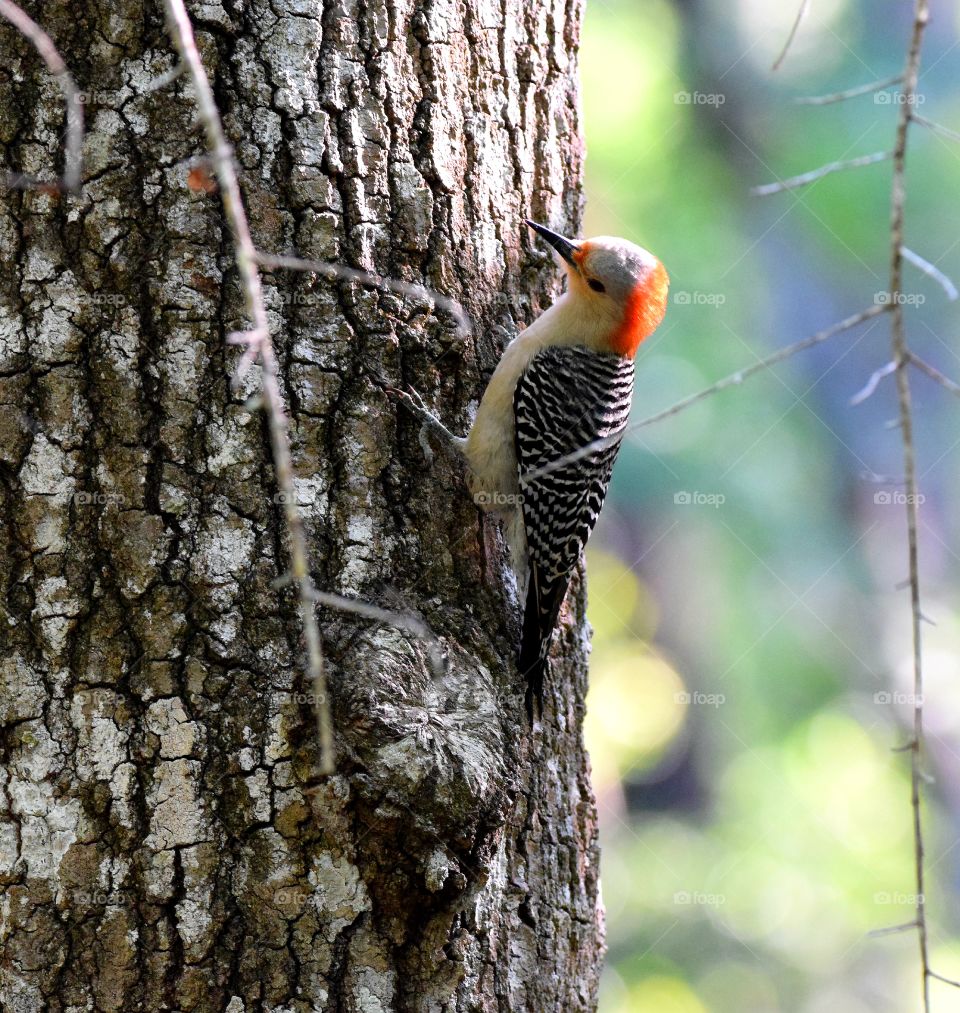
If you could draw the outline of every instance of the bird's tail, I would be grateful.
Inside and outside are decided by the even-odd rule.
[[[526,681],[526,707],[531,723],[541,717],[543,708],[544,680],[548,669],[548,649],[566,590],[565,582],[544,588],[532,575],[528,586],[519,654],[518,666]]]

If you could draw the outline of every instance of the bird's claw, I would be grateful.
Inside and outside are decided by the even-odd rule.
[[[398,402],[404,404],[413,414],[418,415],[433,422],[437,420],[428,408],[421,395],[412,386],[408,386],[406,390],[392,387],[385,387],[386,393],[397,398]]]
[[[412,410],[416,412],[427,412],[426,406],[422,398],[419,394],[412,386],[408,386],[406,390],[390,386],[384,388],[386,393],[394,397],[400,402],[405,404]]]
[[[407,390],[391,387],[385,388],[387,394],[395,397],[399,403],[405,405],[410,412],[419,418],[421,426],[418,436],[419,443],[428,463],[432,463],[434,459],[434,453],[427,440],[427,433],[430,429],[443,428],[434,415],[430,412],[418,391],[408,385]]]
[[[418,440],[428,461],[432,462],[434,454],[427,440],[427,434],[431,431],[453,449],[462,452],[465,440],[453,434],[447,428],[427,406],[422,397],[411,385],[406,390],[390,387],[385,388],[386,393],[397,398],[398,402],[404,404],[413,415],[418,418],[421,424]]]

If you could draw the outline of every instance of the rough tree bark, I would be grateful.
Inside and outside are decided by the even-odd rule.
[[[0,1005],[14,1011],[592,1010],[602,945],[594,807],[580,731],[586,676],[582,586],[561,634],[543,734],[529,735],[514,660],[519,613],[501,534],[470,502],[459,464],[442,455],[428,468],[415,424],[384,396],[383,386],[412,383],[461,431],[505,342],[556,292],[557,271],[520,230],[524,213],[576,232],[581,202],[575,71],[581,0],[530,6],[519,1],[197,0],[189,6],[237,158],[258,247],[334,260],[421,282],[463,301],[476,326],[465,342],[425,304],[303,276],[267,275],[267,292],[289,400],[300,501],[308,524],[317,586],[420,616],[441,639],[449,671],[434,680],[422,641],[348,614],[321,612],[339,754],[337,775],[318,779],[311,687],[305,683],[295,601],[270,587],[286,562],[263,419],[231,390],[227,333],[245,323],[220,204],[183,162],[203,150],[184,80],[150,93],[148,83],[173,65],[160,6],[131,0],[25,3],[58,44],[87,99],[84,187],[79,194],[0,192],[0,515],[3,521],[0,824]],[[22,37],[0,25],[0,156],[6,168],[53,177],[60,168],[61,96]]]

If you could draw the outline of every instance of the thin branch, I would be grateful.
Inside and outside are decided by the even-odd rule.
[[[903,245],[901,249],[902,257],[939,284],[944,291],[950,301],[955,301],[958,297],[958,290],[950,278],[933,264]]]
[[[244,347],[244,351],[234,370],[231,380],[231,387],[235,390],[239,389],[241,382],[250,368],[259,357],[262,334],[255,331],[245,331],[243,332],[231,332],[226,337],[226,344]],[[257,404],[251,403],[249,399],[245,405],[249,411],[264,407],[262,396]]]
[[[176,62],[170,70],[147,83],[143,90],[142,94],[146,95],[162,89],[173,83],[181,77],[187,70],[186,66],[181,62]]]
[[[760,185],[751,188],[750,194],[754,196],[766,196],[805,186],[835,172],[871,165],[892,158],[892,152],[884,151],[851,159],[832,162],[811,171],[774,183]]]
[[[276,354],[271,341],[254,245],[250,234],[230,146],[227,141],[211,87],[196,46],[191,24],[182,0],[165,0],[168,27],[181,61],[189,72],[215,173],[220,187],[225,212],[235,245],[235,257],[244,296],[246,312],[253,324],[252,334],[262,371],[262,395],[267,415],[276,480],[282,496],[285,519],[290,538],[291,571],[297,588],[307,652],[308,675],[314,688],[319,740],[319,765],[321,773],[332,773],[334,769],[334,751],[332,726],[319,630],[314,606],[305,532],[295,496],[287,418],[281,395]]]
[[[924,737],[923,714],[923,678],[921,636],[922,611],[921,607],[918,552],[918,487],[908,366],[910,362],[904,323],[904,309],[901,299],[904,247],[905,170],[911,112],[916,94],[924,31],[929,19],[928,0],[914,0],[914,18],[903,77],[902,102],[899,112],[893,158],[890,237],[891,248],[889,291],[893,297],[891,316],[891,338],[892,356],[897,365],[896,374],[900,427],[902,438],[906,495],[905,499],[909,569],[913,668],[914,718],[913,747],[910,751],[911,763],[911,800],[914,846],[916,898],[916,918],[921,965],[923,1008],[926,1013],[930,1010],[930,969],[925,900],[924,844],[921,807],[922,755]]]
[[[912,738],[910,741],[900,746],[891,747],[891,752],[898,753],[902,753],[909,752],[915,748]],[[895,590],[899,591],[907,589],[909,586],[909,579],[899,582],[895,586]]]
[[[851,406],[856,406],[867,400],[875,391],[881,380],[893,373],[897,368],[897,362],[891,361],[874,371],[865,386],[856,394],[851,398],[849,402]]]
[[[910,363],[953,395],[960,396],[960,385],[948,377],[933,366],[917,356],[914,352],[908,351],[907,356]]]
[[[802,21],[808,12],[810,0],[802,0],[799,10],[783,48],[772,66],[772,71],[776,72],[780,67],[784,61],[793,42]]]
[[[856,326],[888,311],[888,306],[879,304],[841,320],[837,323],[810,336],[788,345],[736,372],[720,380],[699,392],[681,400],[670,407],[629,425],[625,432],[629,433],[673,415],[712,394],[728,387],[737,385],[756,373],[769,368]]]
[[[796,104],[816,106],[821,106],[836,103],[867,94],[875,93],[902,82],[902,74],[897,74],[892,77],[876,81],[842,91],[819,96],[800,97],[795,99]]]
[[[865,468],[860,470],[858,477],[863,481],[871,484],[884,485],[894,485],[899,486],[903,485],[904,481],[901,477],[881,474]]]
[[[445,673],[439,639],[428,626],[414,615],[384,609],[362,601],[327,592],[323,592],[314,588],[311,592],[312,599],[320,604],[367,618],[408,632],[425,642],[429,647],[431,667],[436,678],[442,678]]]
[[[337,279],[352,281],[376,288],[391,291],[406,297],[425,299],[452,315],[457,323],[458,334],[462,339],[471,333],[470,320],[460,303],[422,285],[387,277],[325,261],[306,259],[295,256],[272,255],[258,252],[256,256],[259,264],[269,270],[283,269],[320,274],[332,280]]]
[[[904,923],[869,931],[867,935],[874,938],[906,932],[917,928],[917,922],[915,919]]]
[[[945,137],[955,141],[960,141],[960,133],[954,130],[920,115],[914,111],[911,114],[911,120]]]
[[[58,82],[64,95],[66,106],[66,126],[64,172],[60,180],[51,182],[20,174],[7,174],[6,185],[11,188],[74,191],[79,188],[82,174],[83,108],[79,92],[71,75],[51,38],[12,0],[0,0],[0,15],[12,24],[30,41],[44,62],[49,72]]]
[[[631,424],[603,439],[595,441],[520,477],[521,486],[612,445],[630,433],[681,412],[696,403],[726,388],[738,385],[751,376],[790,358],[796,354],[821,343],[864,322],[889,311],[889,304],[884,303],[872,306],[806,338],[784,347],[701,390],[684,398],[663,410]]]
[[[929,972],[929,976],[946,984],[960,989],[960,981],[949,978],[937,972],[930,970]]]

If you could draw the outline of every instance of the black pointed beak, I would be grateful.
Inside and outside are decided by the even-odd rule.
[[[579,245],[545,227],[528,219],[523,219],[524,223],[536,232],[570,265],[577,267],[573,254],[578,251]]]

